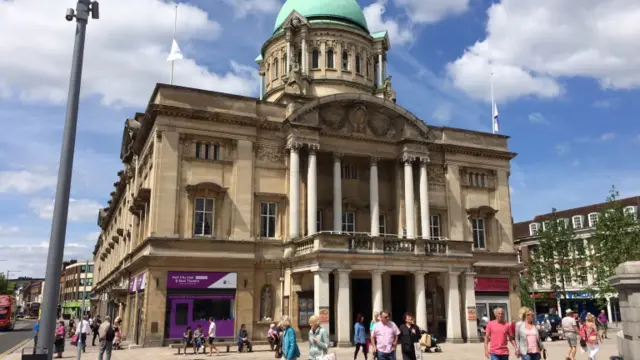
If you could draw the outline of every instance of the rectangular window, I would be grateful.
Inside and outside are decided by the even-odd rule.
[[[211,317],[215,320],[230,320],[234,318],[235,299],[213,299],[197,299],[193,301],[193,321],[206,321]]]
[[[350,164],[343,164],[342,167],[341,177],[344,179],[349,180],[353,180],[358,179],[358,168],[356,165]]]
[[[218,144],[214,144],[213,147],[213,160],[220,160],[220,145]]]
[[[386,219],[386,215],[379,215],[379,232],[382,236],[383,235],[387,234],[387,228]]]
[[[573,228],[575,229],[579,229],[583,228],[583,225],[582,216],[577,215],[579,216],[574,216],[572,220],[573,220]]]
[[[598,213],[592,213],[588,215],[589,222],[589,226],[591,227],[595,227],[598,221]]]
[[[214,232],[214,211],[215,213],[214,204],[215,204],[214,199],[208,198],[196,198],[194,206],[194,228],[193,232],[194,236],[212,236]]]
[[[440,216],[438,215],[431,215],[430,218],[430,237],[433,238],[437,238],[441,237],[441,231]]]
[[[342,217],[342,231],[345,232],[351,233],[355,232],[355,213],[353,212],[343,212]]]
[[[184,326],[188,325],[188,304],[184,303],[181,303],[176,305],[175,320],[175,324],[180,326]],[[131,307],[129,308],[133,308],[135,307]]]
[[[260,238],[274,238],[276,233],[276,215],[277,205],[274,203],[270,203],[261,203],[260,212]]]
[[[472,225],[472,229],[474,244],[474,248],[479,249],[485,249],[486,245],[485,220],[481,218],[475,218],[471,220]]]
[[[316,232],[321,232],[323,228],[323,211],[322,209],[318,209],[317,211],[316,218]]]

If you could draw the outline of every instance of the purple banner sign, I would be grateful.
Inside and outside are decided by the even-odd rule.
[[[233,294],[212,294],[210,295],[168,295],[168,298],[172,300],[184,300],[205,299],[218,299],[231,300],[235,299],[235,295]]]
[[[135,280],[135,287],[137,291],[140,291],[144,289],[145,272],[137,276]]]
[[[135,292],[135,278],[131,278],[129,282],[129,292],[131,293]]]
[[[237,273],[207,272],[185,272],[169,271],[167,278],[167,289],[236,289],[237,285]]]

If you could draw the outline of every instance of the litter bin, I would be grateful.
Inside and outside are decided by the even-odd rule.
[[[34,354],[35,350],[35,348],[22,348],[21,360],[48,360],[48,349],[44,349],[45,353],[46,354]]]

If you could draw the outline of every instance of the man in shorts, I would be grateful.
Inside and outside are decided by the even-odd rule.
[[[210,348],[210,352],[209,356],[213,356],[213,350],[215,349],[217,355],[219,354],[219,350],[217,348],[214,344],[216,331],[216,325],[212,317],[210,317],[209,320],[210,326],[209,324],[208,337],[208,341]]]
[[[575,319],[573,316],[573,311],[567,308],[565,317],[561,320],[561,325],[565,338],[567,339],[569,348],[566,360],[575,360],[576,353],[578,342],[578,335],[579,329]]]

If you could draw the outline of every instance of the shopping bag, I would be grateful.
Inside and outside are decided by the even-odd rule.
[[[431,345],[431,336],[428,334],[423,334],[420,339],[419,344],[426,347],[430,347]]]
[[[76,334],[77,335],[73,335],[71,339],[71,345],[77,345],[78,341],[78,335]]]
[[[337,357],[335,353],[331,353],[331,354],[324,355],[320,357],[320,360],[337,360]]]
[[[422,352],[420,343],[414,343],[414,348],[416,357],[414,358],[417,360],[423,360],[423,354]]]

